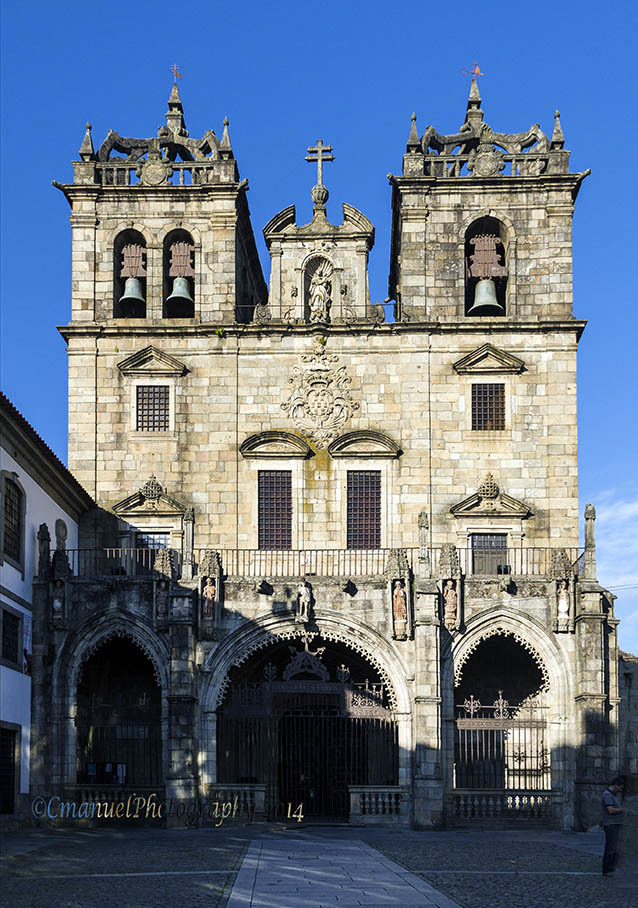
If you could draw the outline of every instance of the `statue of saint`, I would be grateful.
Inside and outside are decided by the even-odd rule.
[[[309,619],[309,614],[311,602],[311,592],[309,586],[304,578],[298,587],[297,594],[297,609],[295,619],[296,623],[307,623]]]
[[[569,623],[570,599],[569,601],[568,581],[563,579],[558,581],[557,598],[558,630],[567,630]]]
[[[161,620],[167,618],[168,614],[169,595],[168,582],[165,580],[160,580],[156,588],[156,617]]]
[[[404,582],[403,580],[395,580],[393,588],[393,615],[394,635],[396,639],[403,640],[407,638],[407,600]]]
[[[331,268],[329,263],[325,261],[316,268],[310,280],[308,304],[309,310],[309,322],[328,321],[328,309],[330,301],[331,285],[330,277],[331,275]]]
[[[202,590],[202,598],[203,602],[202,613],[203,618],[214,618],[214,605],[216,590],[214,579],[210,577],[206,577],[206,582]]]
[[[451,633],[456,629],[458,604],[457,594],[452,580],[447,580],[443,594],[444,602],[444,624],[447,630]]]

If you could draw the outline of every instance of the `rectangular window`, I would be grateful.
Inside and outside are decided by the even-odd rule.
[[[170,541],[170,532],[151,531],[149,532],[137,532],[135,535],[135,573],[138,575],[146,575],[152,571],[155,559],[155,550],[168,548]]]
[[[472,560],[472,569],[474,574],[490,575],[509,574],[511,569],[508,564],[507,541],[507,534],[491,534],[471,534]]]
[[[4,488],[3,527],[3,546],[4,554],[18,563],[21,557],[22,515],[23,495],[17,484],[9,479],[5,479]]]
[[[381,544],[381,471],[347,471],[347,549],[372,549],[379,548]]]
[[[137,385],[137,394],[136,427],[138,431],[169,431],[169,387],[164,385]]]
[[[505,430],[505,384],[481,383],[472,385],[472,430]]]
[[[20,637],[21,635],[21,619],[15,613],[2,609],[2,647],[1,649],[3,661],[17,667],[22,667],[22,650]]]
[[[258,472],[258,549],[292,549],[292,472],[268,470]]]
[[[0,726],[0,813],[14,813],[15,809],[16,777],[16,756],[17,732]]]

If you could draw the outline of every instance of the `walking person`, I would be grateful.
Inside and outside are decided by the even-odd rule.
[[[624,780],[620,777],[615,777],[602,795],[602,824],[605,834],[605,848],[602,863],[602,872],[605,877],[613,872],[617,857],[618,839],[622,823],[624,810],[621,805],[621,796],[624,786]]]

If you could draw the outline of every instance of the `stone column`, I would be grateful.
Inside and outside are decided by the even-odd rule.
[[[415,684],[414,729],[413,822],[416,828],[429,828],[440,825],[443,819],[443,785],[441,756],[442,740],[440,672],[440,624],[438,616],[438,591],[435,581],[418,578],[415,585]]]
[[[198,776],[197,757],[198,744],[197,725],[197,700],[195,684],[196,667],[194,635],[192,621],[178,618],[170,621],[169,631],[170,637],[169,687],[168,702],[168,769],[166,783],[166,798],[175,802],[173,809],[174,816],[167,818],[168,825],[184,825],[184,814],[176,814],[177,802],[196,799],[198,790],[197,780]]]

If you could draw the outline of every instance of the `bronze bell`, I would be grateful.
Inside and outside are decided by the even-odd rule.
[[[119,301],[120,304],[124,304],[128,303],[134,305],[140,302],[145,304],[145,299],[142,292],[142,286],[140,280],[135,277],[127,277],[125,284],[124,292]]]
[[[500,315],[504,314],[504,307],[497,301],[495,282],[490,278],[484,278],[478,281],[475,290],[474,302],[467,315],[475,314],[490,315]],[[480,313],[476,312],[480,309]]]
[[[194,303],[193,299],[190,293],[188,279],[184,277],[176,277],[173,282],[173,288],[171,293],[165,302],[180,303],[187,303],[193,305]]]

